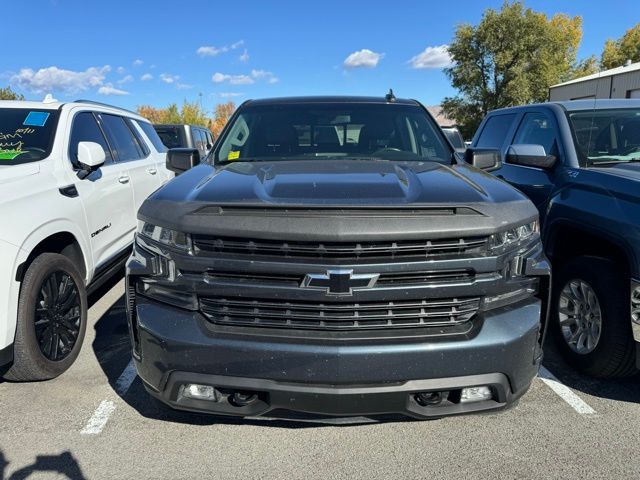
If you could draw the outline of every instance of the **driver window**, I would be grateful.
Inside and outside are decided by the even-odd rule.
[[[550,118],[546,114],[538,112],[533,112],[525,114],[513,140],[512,144],[531,144],[543,146],[546,154],[557,155],[556,133]]]
[[[77,167],[78,163],[77,155],[79,142],[85,141],[98,143],[103,147],[106,156],[105,165],[113,163],[113,158],[108,144],[92,112],[81,112],[76,115],[73,122],[70,139],[69,152],[69,158],[73,165]]]

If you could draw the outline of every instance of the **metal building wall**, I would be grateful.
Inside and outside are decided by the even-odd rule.
[[[568,84],[550,88],[549,93],[549,101],[557,101],[570,100],[584,98],[627,98],[627,92],[636,90],[640,90],[640,69],[634,71],[606,77]]]

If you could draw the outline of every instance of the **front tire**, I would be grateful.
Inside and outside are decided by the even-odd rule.
[[[44,253],[35,258],[28,268],[23,279],[19,296],[16,335],[14,345],[14,362],[3,378],[14,381],[35,381],[52,379],[60,375],[70,367],[79,354],[85,334],[87,319],[87,296],[83,278],[71,260],[62,254]]]
[[[561,353],[567,362],[578,370],[588,375],[601,378],[622,377],[632,375],[637,371],[635,365],[635,346],[631,332],[629,279],[614,262],[600,258],[583,256],[573,259],[559,269],[554,278],[551,316],[553,333]]]

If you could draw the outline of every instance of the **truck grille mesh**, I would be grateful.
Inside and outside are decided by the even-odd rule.
[[[438,255],[474,253],[481,252],[487,245],[487,237],[445,239],[441,240],[420,240],[377,242],[287,242],[257,239],[253,240],[232,238],[214,238],[202,235],[193,235],[193,243],[196,254],[217,253],[285,257],[332,258],[341,260],[380,257],[386,259],[409,257],[425,258]]]
[[[460,298],[382,302],[336,303],[295,302],[217,298],[201,298],[200,307],[203,314],[214,323],[230,325],[260,326],[326,330],[351,330],[400,327],[448,326],[457,325],[469,321],[479,310],[480,298]]]

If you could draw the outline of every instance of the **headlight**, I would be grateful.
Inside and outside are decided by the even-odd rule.
[[[497,250],[507,248],[513,245],[516,245],[538,233],[539,233],[539,221],[536,219],[535,221],[505,230],[492,235],[489,240],[489,245],[492,250]]]
[[[172,230],[167,228],[154,225],[143,221],[138,221],[138,234],[142,236],[150,239],[167,246],[185,251],[189,251],[191,248],[191,240],[189,235],[185,233]]]

